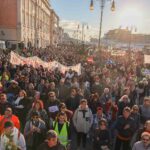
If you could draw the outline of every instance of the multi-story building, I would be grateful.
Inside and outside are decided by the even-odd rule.
[[[111,41],[123,43],[128,43],[128,44],[132,43],[136,44],[140,44],[147,45],[145,44],[150,43],[150,35],[142,34],[134,34],[136,33],[132,34],[132,32],[130,30],[126,29],[113,29],[115,30],[111,30],[106,33],[104,37],[104,39],[109,40],[107,41]]]
[[[49,44],[54,45],[56,46],[58,44],[59,38],[59,17],[58,16],[53,9],[51,9],[50,24],[50,35],[51,43]]]
[[[64,31],[62,27],[59,27],[58,30],[58,43],[62,43],[63,41]]]
[[[58,43],[59,39],[59,18],[55,12],[51,7],[49,3],[49,0],[0,0],[0,40],[7,41],[7,43],[23,43],[27,47],[33,46],[38,47],[45,47],[51,44],[55,45]]]
[[[50,6],[48,0],[21,0],[22,4],[20,4],[22,7],[20,9],[22,16],[18,17],[21,18],[21,38],[20,36],[21,41],[25,42],[25,45],[33,44],[34,46],[39,47],[43,47],[48,46],[50,42],[50,38],[49,33],[50,35]]]

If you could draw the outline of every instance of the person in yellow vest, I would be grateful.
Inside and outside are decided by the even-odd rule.
[[[67,146],[67,145],[70,140],[70,124],[67,120],[67,117],[65,113],[64,112],[60,112],[57,117],[55,121],[53,121],[53,130],[56,131],[57,135],[58,133],[58,138],[61,144],[65,146]]]

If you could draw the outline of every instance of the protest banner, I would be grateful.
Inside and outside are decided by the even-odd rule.
[[[57,68],[63,73],[64,73],[70,69],[74,70],[75,71],[80,75],[81,73],[81,64],[78,64],[74,66],[67,66],[63,65],[56,61],[48,62],[46,62],[35,56],[34,57],[30,57],[26,58],[19,55],[13,52],[11,52],[10,63],[16,65],[25,65],[25,64],[30,66],[30,65],[34,67],[35,68],[39,68],[41,66],[50,70],[55,70]]]

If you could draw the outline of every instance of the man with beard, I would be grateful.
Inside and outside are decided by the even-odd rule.
[[[60,102],[56,97],[56,96],[55,92],[49,92],[48,95],[48,99],[46,104],[45,107],[48,113],[50,118],[55,119],[58,112],[59,112],[59,108]]]

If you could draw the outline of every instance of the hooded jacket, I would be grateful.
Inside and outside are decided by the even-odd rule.
[[[87,108],[85,110],[81,109],[80,105],[79,108],[77,108],[74,114],[73,119],[73,123],[78,133],[79,132],[88,133],[92,125],[93,121],[93,116],[91,111],[89,107],[88,109],[88,105]]]

